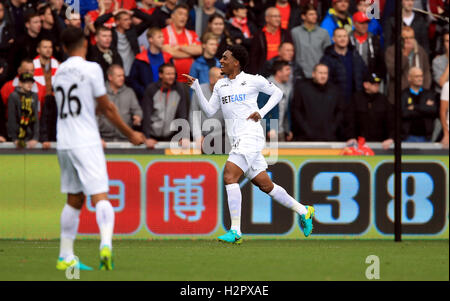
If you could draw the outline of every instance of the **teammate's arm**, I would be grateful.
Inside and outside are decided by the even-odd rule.
[[[107,95],[103,95],[96,98],[97,104],[98,104],[97,108],[99,112],[103,114],[119,131],[127,137],[131,143],[135,145],[139,145],[145,142],[145,138],[143,134],[139,132],[133,130],[124,122],[120,116],[117,108],[115,104],[110,101]]]
[[[218,110],[220,107],[220,105],[217,92],[216,93],[216,88],[214,87],[213,95],[211,96],[210,101],[207,100],[204,95],[202,91],[198,80],[195,78],[191,76],[186,74],[181,74],[188,79],[188,85],[194,90],[197,95],[198,102],[201,108],[208,118],[212,117]]]

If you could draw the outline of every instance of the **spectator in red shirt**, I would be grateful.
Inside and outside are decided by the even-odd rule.
[[[177,81],[184,82],[188,81],[180,74],[189,74],[191,66],[194,61],[194,57],[202,54],[202,49],[201,44],[195,31],[192,31],[185,28],[188,19],[189,7],[185,4],[179,4],[173,9],[171,16],[172,23],[163,29],[164,41],[163,51],[169,53],[174,59],[174,63],[177,74]]]
[[[270,7],[274,6],[280,11],[281,17],[281,28],[290,30],[295,27],[301,24],[301,12],[299,6],[294,1],[284,0],[272,0],[267,2],[266,7]]]
[[[279,11],[276,7],[269,7],[265,13],[266,26],[262,30],[257,32],[252,40],[251,49],[252,55],[250,61],[250,73],[259,74],[263,69],[264,63],[279,55],[279,46],[285,42],[292,42],[290,32],[280,27],[281,23],[281,15]]]

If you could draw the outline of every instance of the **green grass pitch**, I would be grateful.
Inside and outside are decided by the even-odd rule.
[[[214,240],[120,240],[114,241],[115,271],[98,271],[98,240],[85,239],[75,241],[75,252],[82,262],[97,269],[95,271],[80,271],[80,280],[120,280],[207,281],[211,280],[224,281],[267,281],[346,280],[367,281],[366,270],[370,264],[365,262],[368,255],[377,255],[380,260],[380,280],[436,280],[449,281],[449,240],[432,241],[420,240],[410,240],[399,243],[383,240],[246,240],[239,246],[222,244]],[[64,272],[54,269],[59,250],[59,240],[42,241],[0,240],[0,280],[67,280]]]

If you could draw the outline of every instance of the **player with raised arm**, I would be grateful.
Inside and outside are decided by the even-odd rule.
[[[107,193],[109,189],[106,163],[96,118],[96,111],[105,115],[129,140],[132,144],[137,145],[144,143],[145,139],[142,133],[133,131],[121,118],[116,107],[107,96],[101,67],[97,63],[86,61],[87,41],[81,29],[73,27],[69,27],[63,31],[61,38],[65,52],[69,55],[68,59],[61,64],[55,75],[53,86],[58,110],[57,125],[57,152],[61,173],[61,191],[67,194],[67,202],[61,214],[61,231],[60,252],[56,267],[60,271],[76,265],[79,269],[88,270],[93,269],[76,260],[73,250],[73,245],[78,229],[80,212],[86,196],[91,196],[91,201],[96,209],[96,219],[99,227],[101,239],[100,248],[100,270],[113,270],[112,245],[112,239],[114,224],[114,210],[107,198]]]
[[[299,203],[287,193],[285,189],[272,182],[266,171],[267,167],[266,161],[262,154],[265,143],[265,137],[260,121],[272,108],[278,104],[282,97],[281,90],[261,76],[248,74],[242,71],[248,61],[248,54],[245,48],[239,45],[233,45],[224,52],[220,61],[222,73],[226,76],[215,84],[212,95],[209,101],[204,97],[198,80],[188,75],[184,74],[188,81],[188,85],[195,91],[200,107],[209,118],[221,109],[225,120],[232,121],[226,123],[227,132],[232,146],[224,171],[223,177],[227,193],[231,222],[231,228],[227,233],[219,237],[220,242],[242,243],[240,225],[242,196],[238,181],[243,174],[264,192],[268,194],[276,201],[300,214],[300,220],[304,235],[308,237],[312,231],[312,219],[314,215],[314,208],[310,206],[305,206]],[[257,103],[257,98],[259,91],[271,95],[265,106],[259,110]]]

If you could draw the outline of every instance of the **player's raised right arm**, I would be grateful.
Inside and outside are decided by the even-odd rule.
[[[110,101],[107,95],[103,95],[96,98],[98,105],[97,107],[100,113],[106,116],[110,122],[122,133],[128,138],[131,143],[135,145],[139,145],[145,142],[145,138],[143,134],[139,132],[132,130],[122,119],[115,104]]]
[[[218,100],[218,96],[215,89],[214,90],[210,100],[207,100],[204,95],[202,91],[198,80],[195,78],[191,76],[186,74],[181,74],[188,79],[188,85],[194,90],[197,95],[198,102],[202,110],[209,118],[213,116],[218,110],[220,108],[220,104]]]

